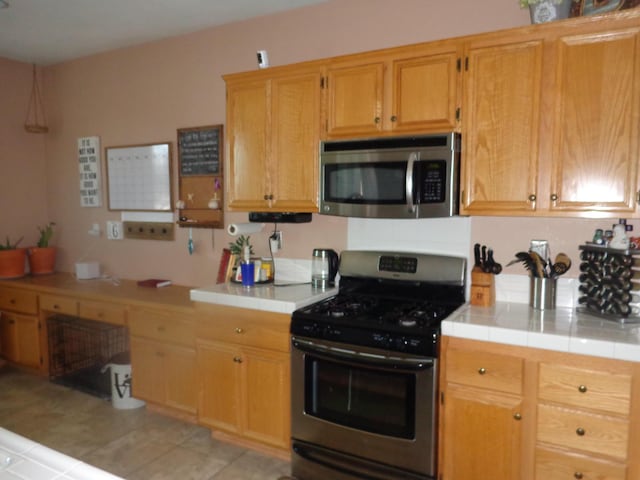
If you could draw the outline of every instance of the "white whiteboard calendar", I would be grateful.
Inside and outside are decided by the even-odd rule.
[[[172,211],[171,176],[171,142],[167,143],[121,147],[110,147],[106,149],[109,205],[109,210],[160,211]]]

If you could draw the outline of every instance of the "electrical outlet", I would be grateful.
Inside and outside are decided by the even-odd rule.
[[[270,237],[269,238],[271,250],[274,253],[282,249],[283,247],[283,236],[281,231],[274,231]]]
[[[107,221],[106,224],[107,239],[112,240],[122,240],[124,237],[123,226],[123,222],[113,221]]]
[[[174,224],[166,222],[137,222],[124,222],[124,234],[125,238],[132,239],[163,240],[174,241]]]

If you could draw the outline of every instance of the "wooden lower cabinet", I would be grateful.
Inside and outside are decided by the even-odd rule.
[[[453,480],[479,478],[515,480],[637,480],[640,476],[640,363],[449,337],[443,337],[440,378],[441,390],[440,423],[439,480]]]
[[[4,311],[0,313],[0,354],[7,360],[15,364],[31,368],[39,369],[41,364],[40,333],[39,324],[39,320],[37,316],[18,314]]]
[[[522,430],[522,423],[516,419],[522,408],[522,399],[516,396],[480,390],[472,387],[452,385],[447,388],[446,406],[443,421],[446,428],[446,434],[443,440],[444,459],[442,467],[443,479],[462,479],[485,478],[495,480],[512,480],[520,478],[520,454]]]
[[[289,354],[262,349],[205,341],[198,341],[197,345],[200,386],[199,419],[202,424],[258,442],[280,448],[288,448],[290,432],[289,391]]]
[[[285,457],[289,455],[290,435],[290,362],[289,331],[290,315],[272,312],[217,305],[209,305],[200,307],[196,335],[199,392],[198,401],[198,419],[200,423],[209,427],[216,433],[221,433],[240,443]]]
[[[130,343],[132,371],[132,392],[134,396],[188,417],[194,422],[197,410],[195,334],[192,320],[182,311],[169,309],[161,310],[133,307],[129,314]]]
[[[196,357],[193,349],[172,345],[137,337],[131,337],[132,389],[134,397],[190,414],[195,415],[196,409],[195,374]]]
[[[593,459],[585,455],[570,453],[563,451],[538,448],[536,452],[535,480],[569,480],[573,479],[582,480],[623,480],[627,479],[627,470],[624,464],[616,463],[609,461]]]

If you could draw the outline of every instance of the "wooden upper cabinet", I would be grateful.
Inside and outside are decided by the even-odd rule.
[[[251,81],[227,82],[227,122],[228,168],[226,177],[228,205],[230,209],[246,210],[255,205],[262,205],[266,202],[262,199],[267,191],[267,161],[269,153],[267,139],[270,119],[269,112],[269,94],[270,86],[268,80],[263,78]]]
[[[270,74],[262,71],[225,77],[227,84],[227,123],[228,167],[227,186],[228,206],[231,211],[274,211],[317,212],[317,177],[318,144],[320,135],[321,87],[323,70],[316,66],[292,68]]]
[[[336,136],[347,135],[364,136],[378,133],[382,131],[382,113],[384,70],[384,62],[375,62],[359,65],[337,66],[329,69],[327,73],[327,136]]]
[[[556,41],[557,69],[553,116],[551,123],[553,139],[550,209],[555,212],[609,212],[633,214],[636,210],[636,197],[638,189],[638,171],[640,123],[640,25],[632,28],[560,36]]]
[[[389,50],[339,59],[327,69],[326,137],[361,137],[454,130],[457,125],[456,114],[459,85],[458,63],[461,43],[456,41],[445,41]]]
[[[528,214],[536,208],[538,168],[538,153],[543,44],[542,38],[510,37],[486,41],[481,37],[469,43],[465,54],[463,84],[465,99],[462,114],[463,164],[461,186],[461,211],[465,214],[495,214],[499,213]]]

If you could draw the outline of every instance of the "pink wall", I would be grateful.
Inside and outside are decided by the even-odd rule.
[[[0,243],[4,244],[8,235],[12,243],[25,236],[20,246],[34,245],[38,237],[37,226],[43,226],[48,219],[47,196],[47,184],[45,180],[45,135],[27,133],[24,127],[32,86],[32,66],[0,58],[0,134]]]
[[[30,152],[28,160],[32,173],[11,182],[21,192],[35,183],[36,195],[27,195],[28,202],[19,208],[20,216],[46,216],[59,224],[57,241],[61,249],[59,269],[70,271],[75,261],[85,258],[99,260],[108,273],[124,278],[166,276],[181,284],[203,285],[215,282],[220,251],[233,239],[222,230],[193,230],[197,253],[191,256],[187,253],[187,231],[179,228],[175,242],[127,240],[114,241],[88,236],[91,223],[119,219],[120,215],[105,208],[80,208],[76,150],[77,137],[99,135],[102,147],[175,140],[177,128],[225,122],[225,92],[222,74],[256,69],[255,50],[268,50],[271,66],[529,24],[528,12],[519,8],[517,0],[460,0],[456,1],[414,0],[330,0],[325,3],[280,14],[255,19],[135,47],[109,52],[56,65],[47,69],[47,94],[51,131],[46,137],[46,169],[42,165],[43,160],[42,145],[31,152],[32,140],[18,139],[16,149]],[[564,245],[571,248],[585,239],[572,236],[577,224],[587,235],[593,224],[583,221],[558,222],[541,219],[493,219],[473,218],[472,240],[493,244],[506,261],[514,251],[527,248],[529,238],[540,238],[538,232],[552,231]],[[285,247],[280,256],[294,258],[308,258],[314,246],[332,247],[340,251],[346,246],[347,224],[346,219],[314,215],[312,224],[278,226],[284,231]],[[267,254],[267,232],[252,235],[258,254]],[[226,212],[226,223],[246,221],[246,214],[233,214]],[[9,69],[28,78],[28,67],[18,64]],[[14,194],[0,192],[3,208]],[[27,226],[15,231],[27,232],[36,222],[27,222]],[[517,245],[511,240],[514,230],[519,234]],[[42,186],[46,170],[47,190]],[[6,68],[0,62],[0,75]]]

